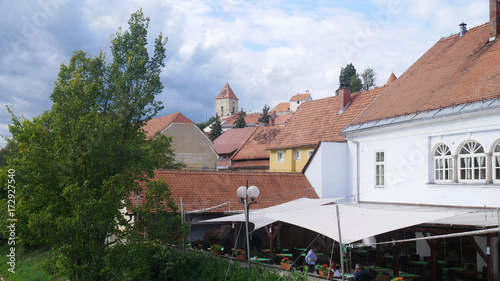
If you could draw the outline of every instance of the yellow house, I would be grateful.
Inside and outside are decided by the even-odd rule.
[[[316,148],[322,142],[346,142],[345,138],[340,134],[342,129],[346,126],[382,92],[391,83],[395,80],[392,74],[385,86],[366,91],[351,93],[348,86],[339,90],[339,94],[335,96],[306,102],[301,105],[282,131],[270,146],[270,172],[302,172]]]

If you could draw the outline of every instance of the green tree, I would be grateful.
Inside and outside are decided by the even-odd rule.
[[[204,129],[215,121],[215,116],[211,116],[206,122],[198,123],[196,124],[200,130],[204,130]]]
[[[31,120],[22,120],[13,115],[13,123],[9,126],[13,137],[9,141],[10,148],[14,148],[8,167],[16,171],[16,205],[18,244],[51,245],[72,280],[109,280],[106,258],[112,248],[107,238],[114,234],[118,241],[132,231],[128,222],[120,211],[126,204],[124,200],[132,194],[140,194],[144,182],[153,177],[153,168],[176,168],[180,166],[175,162],[170,138],[158,134],[155,138],[147,139],[141,127],[164,107],[155,98],[163,88],[160,78],[161,69],[164,65],[166,40],[161,35],[155,40],[153,57],[149,56],[147,49],[147,31],[149,21],[140,10],[130,16],[128,31],[114,34],[111,43],[112,61],[107,63],[102,53],[92,58],[82,51],[75,52],[68,65],[62,65],[51,97],[53,104],[50,110]]]
[[[233,128],[245,128],[246,126],[245,118],[246,114],[243,110],[242,108],[236,115],[237,115],[237,119],[235,121]]]
[[[210,127],[210,140],[214,141],[214,140],[222,134],[222,126],[220,120],[220,118],[216,112],[215,120]]]
[[[358,73],[356,73],[351,77],[350,82],[351,92],[356,92],[360,91],[363,85]]]
[[[339,79],[339,87],[336,91],[336,94],[338,94],[338,90],[346,85],[351,85],[351,91],[354,92],[352,89],[351,81],[352,77],[356,75],[356,70],[352,63],[349,64],[345,66],[347,67],[342,67],[340,72]]]
[[[261,122],[267,126],[269,125],[269,121],[271,117],[270,116],[269,114],[270,106],[269,106],[266,104],[265,104],[262,110],[261,116],[259,117],[258,122]]]
[[[361,75],[363,82],[362,90],[368,90],[376,86],[375,81],[377,76],[376,72],[372,69],[367,67]]]

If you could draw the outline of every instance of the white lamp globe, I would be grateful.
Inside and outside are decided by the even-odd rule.
[[[260,192],[257,186],[250,186],[246,192],[247,192],[248,197],[252,199],[253,200],[257,198],[259,196]]]
[[[246,186],[240,186],[237,190],[237,195],[241,200],[242,198],[242,200],[246,198],[247,190]]]

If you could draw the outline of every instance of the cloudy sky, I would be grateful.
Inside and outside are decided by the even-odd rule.
[[[293,94],[309,91],[314,99],[332,96],[337,88],[340,69],[351,62],[360,73],[367,68],[373,68],[378,75],[376,85],[383,85],[392,71],[399,76],[439,39],[458,32],[460,22],[466,22],[469,28],[488,22],[488,0],[421,0],[417,1],[395,0],[220,0],[132,0],[121,1],[100,0],[1,0],[0,5],[0,136],[9,137],[8,126],[12,119],[5,106],[12,106],[15,115],[32,118],[51,108],[50,95],[61,64],[67,64],[74,50],[82,50],[96,56],[101,48],[110,58],[110,37],[121,27],[126,29],[129,16],[140,8],[151,20],[148,34],[150,43],[161,33],[168,37],[166,66],[162,72],[163,92],[158,98],[163,101],[165,107],[160,116],[180,111],[194,122],[202,122],[215,113],[215,98],[227,81],[239,99],[239,106],[246,110],[260,111],[265,104],[273,106],[288,101]],[[6,144],[2,138],[0,146]]]

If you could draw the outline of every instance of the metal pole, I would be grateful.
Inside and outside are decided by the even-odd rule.
[[[248,198],[247,196],[244,200],[244,206],[245,218],[246,236],[247,245],[248,263],[248,268],[250,269],[251,264],[250,257],[250,245],[249,238],[248,221],[249,223],[248,211],[247,198]]]
[[[339,211],[339,207],[340,206],[336,205],[337,216],[338,226],[339,239],[340,249],[340,255],[342,274],[342,279],[343,281],[345,280],[344,261],[344,257],[343,259],[344,254],[343,251],[343,247],[341,235],[341,229]]]

